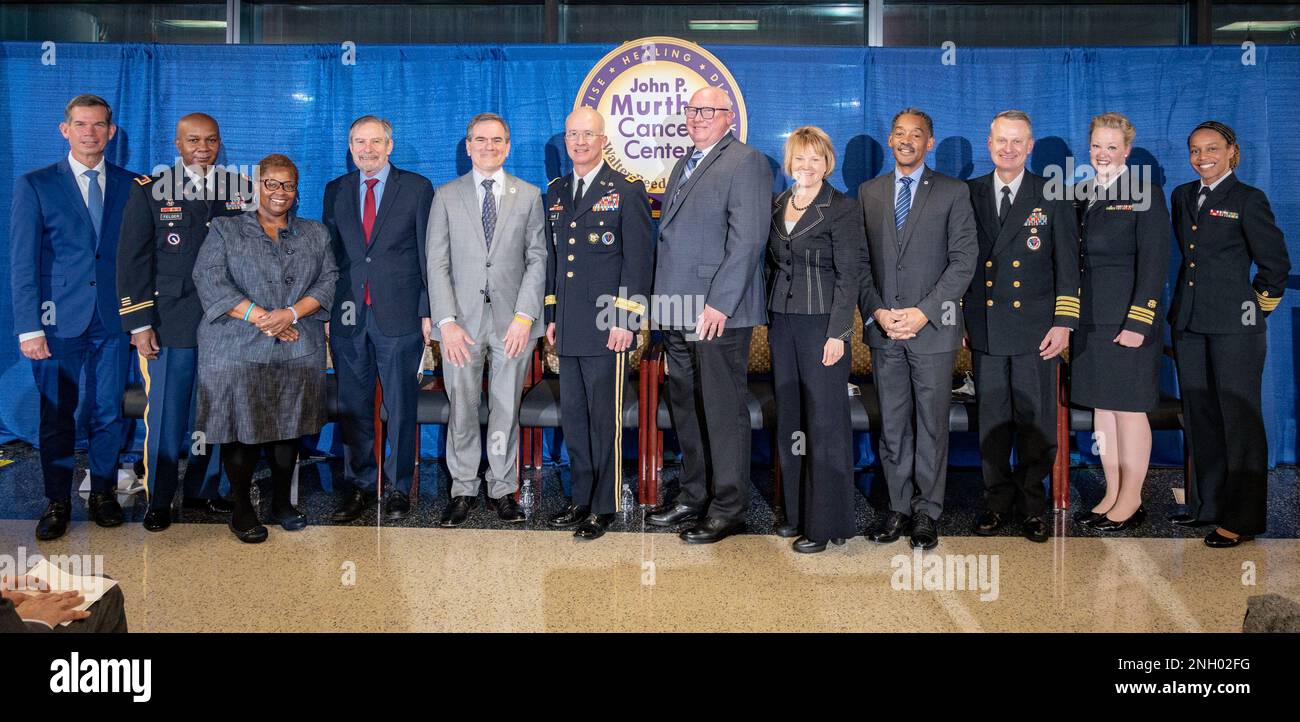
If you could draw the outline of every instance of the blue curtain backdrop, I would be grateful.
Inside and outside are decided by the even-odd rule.
[[[94,92],[111,102],[120,131],[108,150],[109,160],[141,173],[174,159],[173,124],[184,112],[207,111],[221,122],[225,164],[251,164],[270,152],[287,153],[301,168],[301,214],[319,219],[322,187],[348,168],[346,130],[356,116],[372,112],[392,119],[396,127],[395,164],[423,173],[438,185],[470,169],[461,144],[467,119],[479,111],[500,111],[512,125],[513,147],[507,170],[540,186],[568,168],[559,133],[582,79],[610,46],[361,46],[354,65],[345,65],[338,46],[58,44],[54,65],[38,43],[0,43],[0,225],[0,258],[8,259],[8,218],[14,177],[67,155],[67,146],[56,130],[65,104],[75,93]],[[934,116],[937,145],[928,162],[939,171],[965,178],[991,170],[984,142],[990,117],[1011,106],[1030,112],[1038,141],[1030,166],[1039,171],[1070,156],[1087,161],[1086,125],[1092,115],[1111,110],[1125,113],[1138,129],[1133,161],[1152,163],[1166,192],[1193,178],[1184,144],[1189,130],[1207,117],[1222,120],[1237,129],[1244,154],[1239,176],[1268,193],[1294,259],[1300,262],[1300,137],[1295,124],[1300,115],[1300,47],[1257,47],[1253,64],[1243,64],[1244,51],[1235,47],[1044,49],[957,49],[955,64],[944,65],[942,50],[718,46],[709,49],[733,72],[749,110],[749,141],[778,163],[785,134],[801,124],[818,124],[832,136],[841,158],[832,181],[848,190],[887,167],[885,141],[894,111],[916,105]],[[1269,320],[1269,360],[1264,377],[1264,406],[1272,463],[1296,463],[1296,360],[1300,315],[1293,290]],[[0,438],[34,440],[37,404],[28,362],[17,353],[7,272],[0,279]],[[1157,461],[1178,462],[1177,451],[1168,444],[1157,450]]]

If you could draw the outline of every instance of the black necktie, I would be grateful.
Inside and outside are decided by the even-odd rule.
[[[1011,189],[1007,186],[1003,186],[1001,190],[1002,196],[999,207],[998,216],[1000,224],[1004,224],[1008,216],[1011,205]]]
[[[579,178],[573,200],[574,207],[576,208],[581,200],[584,190],[584,178]]]
[[[1210,188],[1208,186],[1202,185],[1199,191],[1198,196],[1197,207],[1198,213],[1205,201],[1210,192]]]

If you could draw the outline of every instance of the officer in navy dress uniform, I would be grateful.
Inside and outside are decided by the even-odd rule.
[[[1275,221],[1266,193],[1241,181],[1234,172],[1241,156],[1235,132],[1223,123],[1208,121],[1198,126],[1188,138],[1190,162],[1199,179],[1177,187],[1172,194],[1173,221],[1182,256],[1170,314],[1186,431],[1192,459],[1192,475],[1186,481],[1186,512],[1171,519],[1185,526],[1216,524],[1220,527],[1204,538],[1207,545],[1218,548],[1235,546],[1265,531],[1268,463],[1267,438],[1261,410],[1261,388],[1267,338],[1265,318],[1278,307],[1289,276],[1290,262],[1284,236]]]
[[[1156,410],[1159,402],[1159,377],[1164,344],[1162,299],[1166,282],[1170,244],[1170,221],[1163,190],[1150,176],[1150,167],[1125,166],[1137,131],[1123,114],[1106,113],[1093,118],[1090,130],[1090,155],[1097,175],[1075,187],[1076,211],[1080,219],[1081,253],[1080,327],[1071,339],[1070,388],[1072,402],[1094,409],[1094,437],[1106,480],[1106,494],[1090,511],[1078,514],[1074,519],[1099,531],[1124,531],[1145,521],[1141,491],[1151,459],[1151,431],[1147,413]]]
[[[171,524],[170,508],[178,483],[178,461],[183,450],[190,449],[184,484],[183,508],[229,515],[233,505],[218,496],[220,463],[211,463],[217,449],[191,437],[196,382],[197,330],[203,313],[192,277],[193,266],[214,217],[240,215],[252,201],[251,188],[243,177],[215,165],[222,144],[217,121],[204,113],[192,113],[178,120],[175,141],[181,163],[150,175],[135,178],[121,226],[117,267],[119,310],[123,330],[132,335],[147,393],[144,468],[148,507],[143,526],[150,531],[162,531]]]
[[[1078,230],[1072,206],[1062,199],[1048,199],[1045,194],[1046,179],[1024,169],[1033,145],[1031,120],[1023,111],[1009,110],[995,116],[987,140],[996,171],[968,182],[977,223],[980,254],[972,284],[963,301],[975,378],[986,509],[975,523],[975,534],[991,536],[1017,513],[1025,538],[1044,543],[1049,536],[1043,480],[1049,474],[1055,458],[1057,425],[1056,405],[1059,358],[1079,320]],[[1019,466],[1013,471],[1010,461],[1014,440]]]
[[[629,351],[635,346],[651,288],[653,258],[649,200],[643,184],[615,171],[600,159],[606,142],[602,115],[585,106],[568,115],[565,128],[566,149],[574,167],[573,172],[551,181],[546,194],[548,253],[545,311],[548,342],[556,347],[560,365],[562,429],[569,453],[573,495],[569,506],[550,520],[551,527],[574,528],[577,539],[594,539],[602,536],[621,507],[623,404]]]

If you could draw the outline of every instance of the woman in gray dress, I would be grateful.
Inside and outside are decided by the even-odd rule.
[[[289,158],[275,153],[260,161],[257,208],[238,216],[214,218],[192,273],[205,314],[198,332],[198,427],[208,443],[220,443],[223,466],[230,481],[235,508],[228,526],[242,542],[259,543],[268,537],[249,498],[254,468],[265,450],[274,485],[272,516],[287,532],[304,528],[307,520],[290,504],[290,486],[300,437],[318,432],[325,422],[325,331],[338,273],[327,230],[323,224],[294,216],[299,171]]]

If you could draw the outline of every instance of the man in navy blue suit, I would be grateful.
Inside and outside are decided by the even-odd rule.
[[[92,488],[88,503],[90,517],[102,527],[120,526],[124,515],[115,495],[118,455],[126,429],[120,413],[129,360],[129,337],[121,331],[116,311],[116,259],[119,228],[133,173],[105,161],[103,150],[116,131],[110,106],[99,96],[84,94],[69,101],[59,130],[71,147],[67,159],[23,175],[15,183],[11,221],[11,278],[14,325],[23,355],[30,359],[40,398],[40,455],[48,505],[36,528],[37,539],[48,540],[63,536],[70,520],[76,429],[75,419],[81,374],[85,371],[85,397],[90,411],[89,460]]]
[[[379,468],[374,453],[374,412],[376,376],[380,380],[387,417],[389,460],[384,466],[384,519],[397,522],[410,512],[409,497],[416,460],[418,369],[430,332],[430,310],[424,272],[426,260],[424,240],[433,196],[432,184],[423,176],[396,168],[388,161],[393,147],[392,124],[369,114],[355,120],[349,131],[349,148],[357,170],[332,180],[325,189],[322,218],[331,235],[340,273],[330,324],[330,343],[338,387],[338,424],[344,444],[346,490],[331,520],[345,523],[357,519],[375,499]]]

